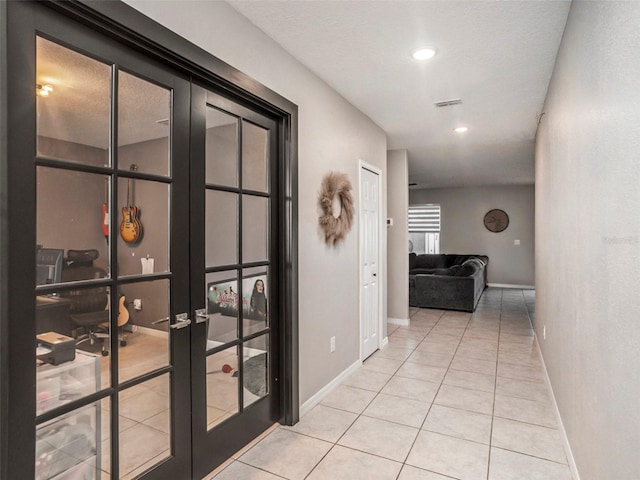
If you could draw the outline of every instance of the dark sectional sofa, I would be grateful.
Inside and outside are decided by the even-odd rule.
[[[488,257],[483,255],[437,254],[425,254],[417,255],[412,252],[409,256],[409,305],[416,307],[458,310],[473,312],[487,284],[487,273]]]

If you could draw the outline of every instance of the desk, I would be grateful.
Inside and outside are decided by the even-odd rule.
[[[68,336],[72,336],[73,325],[69,317],[70,307],[72,302],[68,299],[59,297],[41,296],[36,296],[36,334],[52,331]]]

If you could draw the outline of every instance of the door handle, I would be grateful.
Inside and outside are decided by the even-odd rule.
[[[165,317],[167,318],[160,319],[152,322],[151,321],[152,325],[156,325],[161,323],[168,322],[170,319],[170,317]]]
[[[196,324],[205,323],[208,318],[208,316],[206,312],[206,309],[202,308],[203,309],[199,309],[195,310],[196,322]]]
[[[176,323],[170,325],[170,328],[175,329],[181,329],[187,327],[191,324],[191,320],[188,318],[188,314],[187,313],[183,313],[181,314],[177,314],[176,317]]]

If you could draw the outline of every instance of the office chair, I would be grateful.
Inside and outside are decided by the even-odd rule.
[[[83,333],[76,336],[76,345],[89,341],[91,346],[97,343],[101,344],[101,352],[104,357],[109,354],[108,340],[109,336],[109,294],[106,287],[94,287],[92,288],[85,288],[64,292],[61,296],[71,300],[70,313],[70,319]],[[66,267],[62,273],[62,281],[67,282],[107,277],[105,269],[93,265],[94,260],[98,258],[99,254],[98,250],[70,250],[67,252]],[[121,328],[129,321],[129,314],[124,304],[125,300],[123,295],[119,300],[118,333],[120,344],[123,348],[126,344]]]

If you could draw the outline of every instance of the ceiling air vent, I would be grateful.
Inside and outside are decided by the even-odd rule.
[[[458,105],[462,103],[461,99],[454,99],[450,100],[442,101],[434,103],[436,104],[434,105],[439,108],[451,106],[456,105]]]

